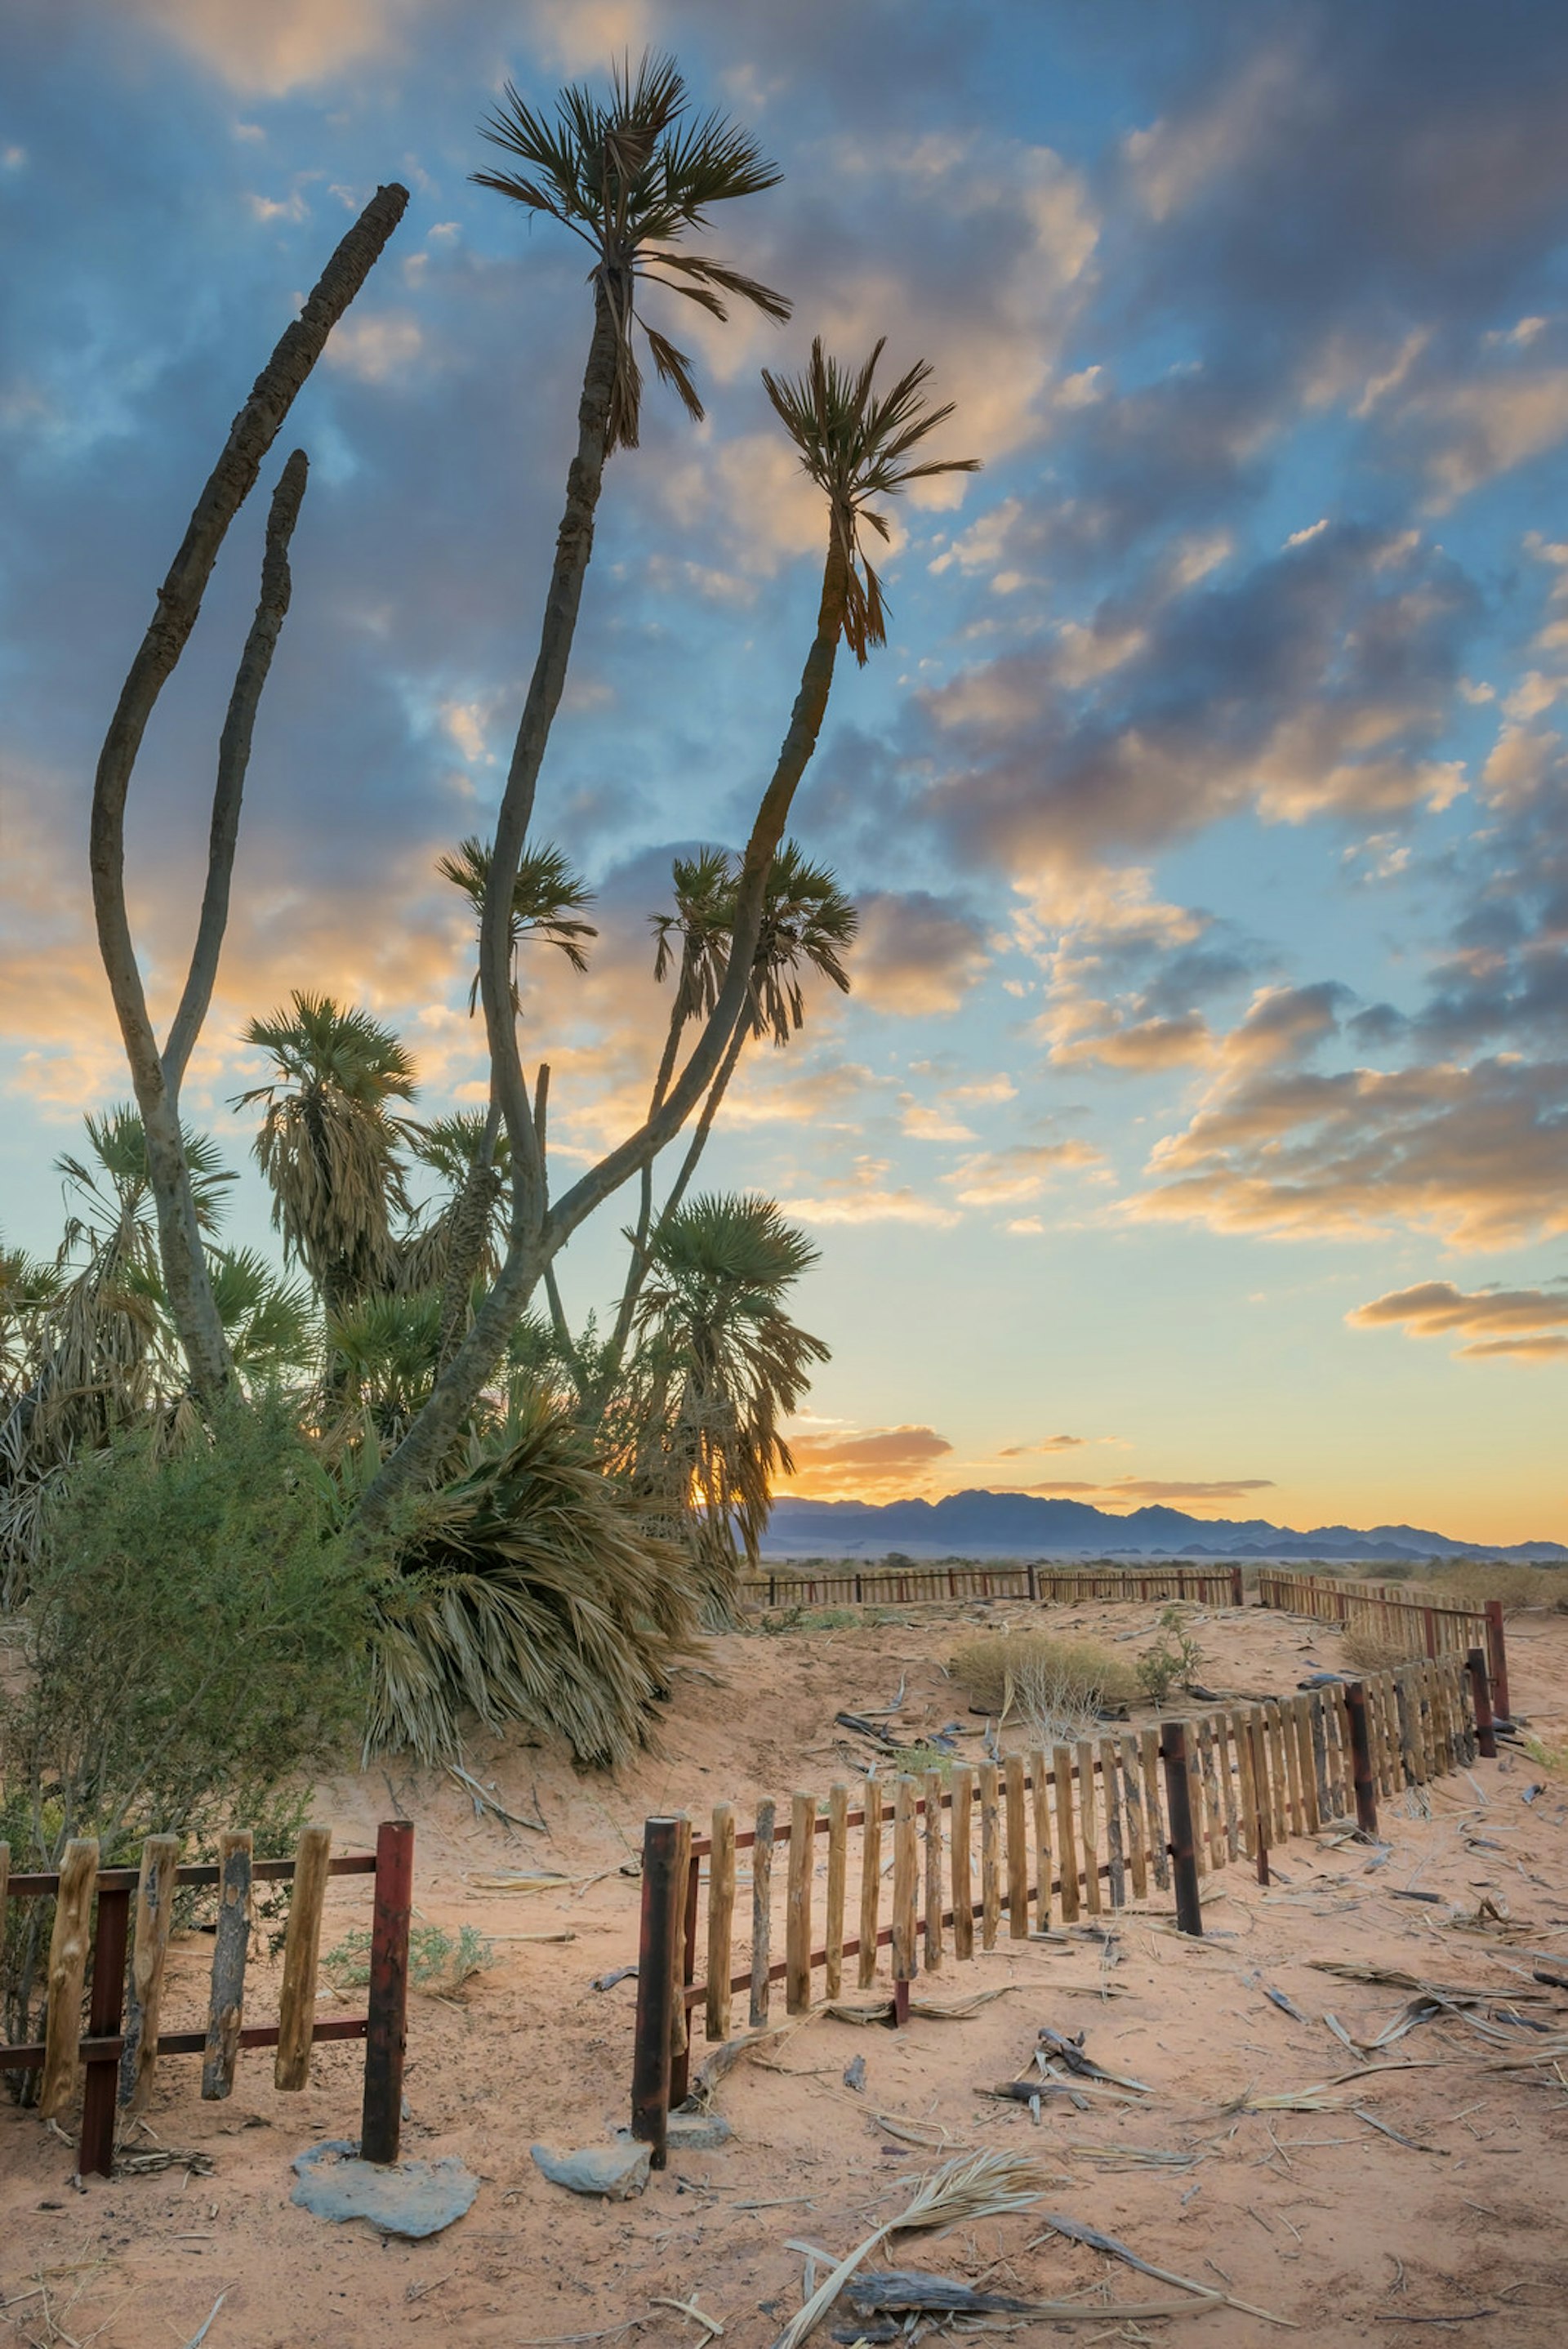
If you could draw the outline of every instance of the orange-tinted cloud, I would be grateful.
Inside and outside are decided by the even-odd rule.
[[[952,1454],[954,1446],[927,1425],[902,1425],[897,1427],[833,1433],[801,1433],[789,1438],[795,1466],[794,1474],[781,1482],[781,1489],[810,1497],[878,1500],[903,1496],[926,1487],[934,1463]]]
[[[1460,1358],[1480,1359],[1505,1356],[1539,1362],[1568,1356],[1568,1284],[1545,1288],[1489,1289],[1465,1293],[1449,1282],[1431,1281],[1382,1296],[1347,1312],[1346,1319],[1353,1328],[1401,1327],[1409,1337],[1462,1336],[1470,1340],[1455,1350]]]
[[[1089,1440],[1068,1434],[1057,1434],[1032,1443],[1002,1447],[995,1455],[1001,1460],[1078,1449],[1086,1445]]]
[[[860,897],[861,927],[853,956],[853,986],[856,998],[877,1010],[910,1017],[928,1017],[955,1010],[984,973],[988,958],[980,925],[948,902],[922,890],[905,893],[873,892]]]
[[[1129,1477],[1100,1483],[1080,1480],[1048,1480],[1023,1488],[1037,1495],[1051,1496],[1073,1496],[1111,1509],[1161,1503],[1175,1504],[1201,1512],[1218,1504],[1240,1501],[1255,1493],[1272,1489],[1274,1480],[1264,1478],[1191,1480]]]

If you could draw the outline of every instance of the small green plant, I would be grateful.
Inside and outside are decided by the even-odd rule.
[[[945,1779],[951,1775],[956,1757],[948,1752],[922,1741],[906,1747],[903,1747],[888,1756],[887,1768],[892,1775],[922,1776],[935,1772]]]
[[[793,1632],[833,1630],[856,1627],[863,1620],[861,1610],[851,1607],[827,1607],[813,1609],[801,1603],[761,1618],[759,1627],[764,1635],[774,1636]]]
[[[455,1936],[438,1925],[418,1922],[409,1928],[408,1976],[411,1988],[431,1994],[455,1994],[470,1978],[496,1964],[495,1946],[472,1925],[462,1923]],[[345,1989],[368,1984],[371,1935],[362,1930],[353,1931],[322,1959],[322,1968],[335,1987]]]
[[[1568,1744],[1551,1746],[1533,1733],[1526,1733],[1522,1741],[1525,1751],[1534,1764],[1554,1776],[1568,1777]]]
[[[1203,1660],[1201,1646],[1184,1628],[1185,1619],[1179,1604],[1167,1605],[1157,1619],[1161,1638],[1138,1658],[1135,1669],[1138,1683],[1146,1696],[1158,1707],[1164,1706],[1175,1686],[1192,1680]]]

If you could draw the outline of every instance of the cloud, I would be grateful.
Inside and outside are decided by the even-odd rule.
[[[848,1174],[828,1177],[814,1193],[798,1194],[779,1202],[785,1213],[812,1224],[850,1225],[882,1222],[904,1223],[950,1228],[960,1220],[956,1212],[938,1201],[923,1196],[910,1185],[885,1182],[891,1162],[861,1155]]]
[[[181,46],[235,90],[273,97],[328,79],[350,67],[393,52],[401,43],[424,0],[269,0],[260,8],[248,0],[129,0],[129,7]]]
[[[1089,1439],[1066,1434],[1057,1434],[1032,1443],[1001,1447],[995,1456],[1000,1459],[1009,1459],[1044,1454],[1069,1451],[1084,1447]]]
[[[1102,1154],[1089,1143],[1075,1139],[1064,1143],[1041,1144],[1020,1143],[969,1155],[942,1179],[954,1187],[962,1206],[995,1206],[1034,1199],[1058,1175],[1077,1170],[1106,1171]]]
[[[795,1465],[792,1473],[780,1480],[780,1489],[815,1497],[878,1499],[896,1496],[928,1485],[934,1463],[952,1454],[954,1445],[926,1424],[829,1433],[791,1433],[789,1441]]]
[[[852,982],[856,998],[876,1010],[913,1018],[929,1018],[956,1010],[985,973],[988,958],[981,925],[954,901],[918,890],[902,893],[874,891],[860,896],[861,928],[853,952]]]
[[[1110,1508],[1133,1507],[1163,1503],[1176,1504],[1202,1510],[1220,1504],[1243,1500],[1254,1493],[1274,1489],[1274,1480],[1264,1478],[1189,1480],[1129,1476],[1102,1484],[1075,1479],[1047,1480],[1022,1488],[1045,1496],[1069,1496]]]
[[[1463,1336],[1470,1340],[1455,1350],[1460,1358],[1476,1359],[1506,1356],[1530,1361],[1556,1360],[1568,1353],[1568,1282],[1543,1288],[1509,1289],[1495,1288],[1467,1293],[1447,1281],[1431,1281],[1387,1293],[1349,1311],[1345,1319],[1356,1328],[1401,1327],[1409,1337]]]

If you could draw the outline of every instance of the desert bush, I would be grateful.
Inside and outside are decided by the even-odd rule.
[[[1139,1656],[1135,1668],[1138,1687],[1157,1707],[1164,1704],[1174,1687],[1193,1678],[1203,1659],[1201,1647],[1184,1628],[1186,1620],[1180,1603],[1173,1603],[1163,1609],[1158,1619],[1161,1640]]]
[[[1137,1693],[1137,1681],[1125,1661],[1094,1641],[1066,1639],[1040,1630],[987,1635],[966,1642],[954,1652],[949,1669],[975,1709],[1000,1719],[1020,1718],[1035,1739],[1045,1744],[1069,1740],[1093,1723],[1100,1713],[1130,1703]]]
[[[71,1837],[96,1836],[107,1863],[130,1860],[147,1833],[172,1832],[199,1850],[225,1825],[247,1826],[275,1850],[297,1827],[310,1776],[341,1752],[363,1713],[371,1576],[330,1536],[331,1498],[317,1464],[281,1402],[233,1403],[171,1455],[145,1433],[123,1435],[76,1469],[54,1504],[20,1630],[20,1652],[0,1702],[0,1827],[16,1869],[53,1869]],[[7,2033],[25,2038],[50,1920],[48,1902],[14,1904],[4,1963]]]
[[[1568,1573],[1564,1569],[1528,1565],[1459,1560],[1437,1568],[1430,1577],[1439,1595],[1446,1601],[1480,1608],[1491,1599],[1500,1599],[1506,1609],[1554,1606],[1568,1596]]]
[[[1382,1671],[1410,1661],[1415,1650],[1386,1632],[1368,1625],[1350,1625],[1343,1632],[1342,1648],[1344,1661],[1362,1671]]]
[[[432,1923],[416,1923],[410,1927],[408,1944],[408,1981],[412,1989],[432,1994],[452,1995],[475,1975],[494,1966],[497,1961],[494,1944],[469,1923],[462,1923],[455,1935]],[[369,1982],[372,1938],[367,1930],[356,1930],[323,1957],[322,1968],[335,1986],[341,1989],[365,1986]]]

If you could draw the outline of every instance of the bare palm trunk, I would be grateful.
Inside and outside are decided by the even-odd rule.
[[[696,1048],[659,1108],[536,1219],[522,1212],[516,1192],[508,1255],[463,1343],[449,1361],[406,1436],[366,1490],[357,1516],[361,1537],[372,1540],[384,1529],[398,1495],[435,1474],[500,1360],[511,1330],[550,1261],[589,1215],[671,1141],[712,1084],[751,996],[752,963],[761,928],[768,880],[797,789],[815,750],[828,705],[849,591],[850,573],[844,541],[838,527],[830,528],[816,629],[776,767],[758,809],[742,862],[727,976]],[[510,1013],[507,959],[492,937],[482,968],[489,1017],[492,1000]],[[514,1036],[508,1036],[523,1116],[529,1112]],[[542,1171],[535,1158],[535,1191],[542,1202]],[[498,839],[490,887],[502,865]],[[511,902],[509,879],[498,905]],[[504,949],[504,920],[498,936]]]
[[[129,920],[124,885],[124,817],[132,771],[152,711],[189,639],[223,538],[333,327],[361,287],[406,208],[407,191],[397,185],[381,188],[334,254],[298,319],[286,329],[233,424],[159,595],[158,607],[130,668],[107,735],[95,778],[90,835],[90,869],[98,941],[143,1123],[167,1299],[196,1392],[209,1402],[221,1393],[230,1376],[230,1357],[213,1299],[181,1129],[180,1081],[210,996],[227,908],[228,877],[254,708],[277,633],[267,605],[276,598],[280,559],[286,603],[286,543],[304,485],[303,471],[289,476],[292,507],[273,505],[283,541],[268,547],[274,562],[232,700],[214,803],[208,883],[191,974],[171,1035],[167,1065],[152,1028]]]

